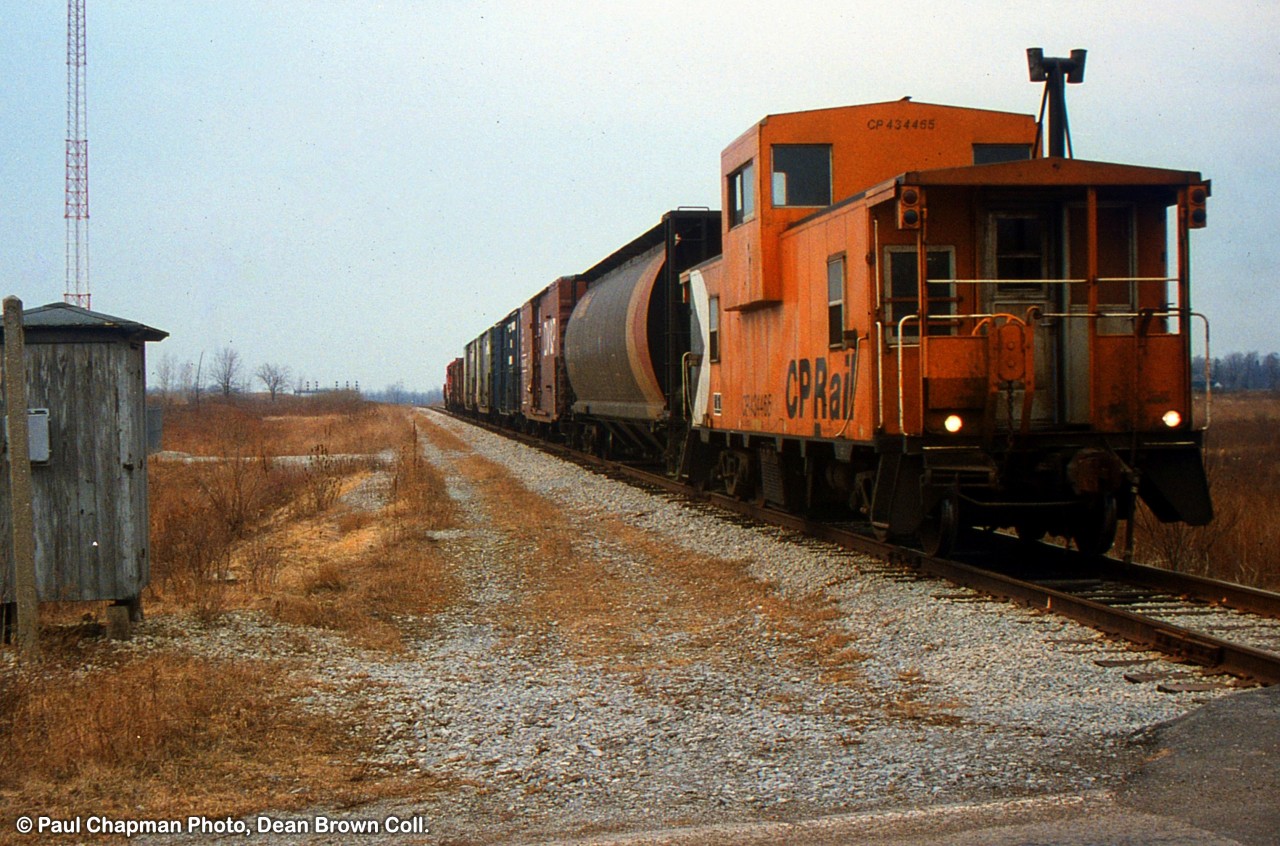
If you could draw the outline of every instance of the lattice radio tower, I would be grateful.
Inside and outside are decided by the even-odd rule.
[[[88,176],[88,152],[86,106],[86,53],[85,0],[68,0],[67,59],[67,125],[65,202],[66,238],[66,281],[65,302],[90,309],[88,229],[89,209]]]

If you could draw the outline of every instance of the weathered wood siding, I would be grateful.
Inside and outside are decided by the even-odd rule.
[[[123,341],[26,345],[28,407],[49,409],[51,456],[47,465],[32,465],[38,595],[41,600],[122,600],[137,597],[150,580],[146,448],[144,343]],[[6,469],[0,480],[0,527],[5,564],[0,570],[0,598],[8,602],[12,598],[13,566],[10,545],[9,483]]]

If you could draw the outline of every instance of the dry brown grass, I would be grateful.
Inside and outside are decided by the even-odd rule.
[[[66,819],[88,813],[112,816],[166,818],[197,813],[238,816],[263,807],[299,807],[319,795],[351,803],[386,790],[357,763],[360,744],[367,742],[355,725],[304,710],[294,700],[308,691],[311,681],[284,674],[277,665],[246,661],[216,661],[172,654],[152,654],[77,673],[53,663],[26,665],[23,672],[0,675],[0,817],[11,821],[20,813],[37,812]]]
[[[319,444],[324,444],[330,454],[362,454],[371,452],[370,445],[383,441],[388,426],[393,426],[413,412],[404,407],[378,405],[360,400],[357,396],[340,394],[332,396],[281,398],[274,402],[256,398],[206,401],[199,405],[174,405],[165,410],[163,446],[167,450],[205,456],[227,456],[230,448],[249,455],[307,455]]]
[[[389,510],[390,522],[399,525],[399,530],[423,533],[443,530],[458,527],[460,518],[456,504],[448,494],[445,480],[439,469],[422,457],[419,441],[423,434],[433,441],[442,434],[453,436],[427,418],[417,417],[412,421],[411,434],[397,445],[396,460],[391,481],[392,502]]]
[[[461,453],[470,452],[470,447],[460,438],[448,430],[438,425],[430,424],[423,428],[424,433],[431,443],[441,450],[448,453]]]
[[[284,622],[327,629],[347,635],[360,645],[395,650],[404,646],[396,616],[433,613],[451,602],[456,586],[433,533],[456,525],[457,513],[440,472],[420,455],[420,418],[409,409],[393,407],[362,408],[354,418],[360,448],[375,454],[392,453],[391,463],[336,461],[334,455],[353,446],[348,435],[314,444],[304,464],[269,458],[224,459],[234,445],[256,443],[247,431],[262,433],[261,425],[295,427],[291,437],[274,436],[260,454],[277,456],[328,433],[333,415],[326,412],[317,419],[294,416],[254,422],[241,407],[211,405],[207,422],[214,432],[197,433],[188,425],[176,445],[216,447],[222,460],[196,463],[154,462],[152,467],[153,585],[146,598],[151,607],[195,615],[207,621],[232,608],[261,607]],[[343,506],[341,498],[380,480],[386,496],[376,509]]]
[[[456,581],[433,533],[456,525],[457,515],[438,470],[418,455],[419,435],[413,412],[402,408],[312,406],[316,416],[267,414],[260,408],[205,403],[200,410],[166,416],[168,448],[219,457],[218,461],[191,463],[156,461],[151,463],[152,584],[142,597],[149,618],[216,620],[231,608],[260,608],[287,622],[337,632],[358,646],[399,651],[408,633],[455,599]],[[356,762],[368,742],[355,715],[341,720],[309,711],[298,702],[316,683],[275,662],[216,661],[173,652],[121,652],[98,640],[97,608],[78,604],[42,608],[44,659],[0,671],[0,820],[36,808],[52,815],[120,814],[158,818],[175,813],[239,814],[263,807],[290,808],[317,801],[348,803],[403,790],[395,781],[370,779]],[[386,461],[338,462],[329,457],[353,451],[394,455]],[[310,453],[313,461],[290,463],[273,456]]]
[[[458,525],[458,514],[439,469],[421,457],[418,420],[408,419],[391,445],[396,457],[386,472],[387,500],[372,520],[368,511],[346,512],[336,521],[325,515],[285,524],[271,534],[288,564],[278,573],[276,590],[259,593],[256,600],[281,621],[338,631],[362,646],[396,651],[404,647],[404,631],[397,617],[428,617],[444,609],[457,598],[458,582],[435,534]],[[369,481],[365,475],[349,484],[354,486]]]
[[[1143,508],[1137,517],[1137,559],[1191,573],[1280,590],[1280,396],[1253,394],[1231,394],[1214,397],[1213,423],[1206,437],[1205,459],[1216,516],[1210,525],[1200,528],[1160,524]]]

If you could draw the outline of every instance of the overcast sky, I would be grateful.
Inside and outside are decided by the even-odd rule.
[[[901,98],[1027,113],[1038,110],[1041,87],[1028,82],[1024,49],[1039,45],[1051,56],[1088,48],[1087,81],[1068,90],[1076,156],[1199,171],[1213,182],[1208,228],[1193,235],[1195,305],[1213,319],[1214,352],[1280,349],[1280,246],[1276,218],[1280,181],[1280,3],[1268,2],[796,2],[373,2],[369,0],[87,0],[91,283],[94,310],[145,322],[172,334],[148,351],[152,368],[166,353],[179,363],[233,347],[251,370],[269,361],[310,380],[425,389],[440,384],[445,365],[471,339],[559,275],[584,270],[682,205],[718,207],[719,152],[765,114]],[[66,134],[66,4],[4,0],[0,8],[0,269],[4,294],[18,294],[28,307],[61,300],[65,288],[64,145]]]

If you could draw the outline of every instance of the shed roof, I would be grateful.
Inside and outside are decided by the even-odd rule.
[[[77,342],[112,339],[131,341],[159,341],[168,337],[168,333],[138,322],[88,310],[68,303],[56,302],[23,311],[23,321],[28,343]],[[4,337],[0,327],[0,340]]]

